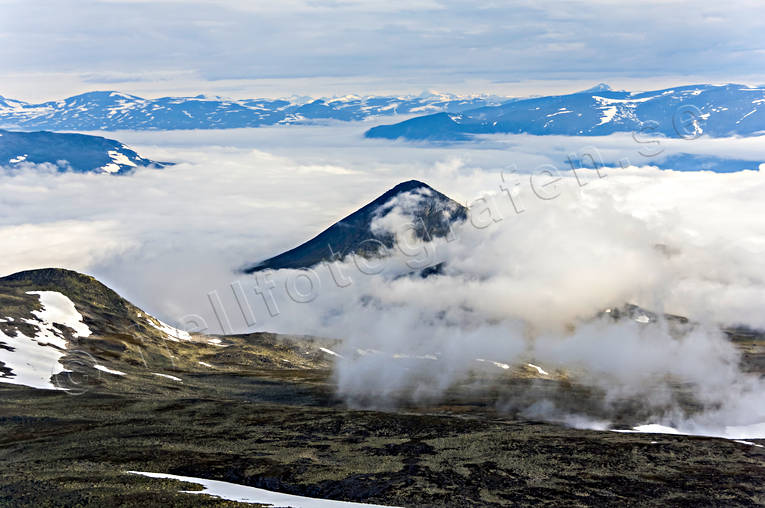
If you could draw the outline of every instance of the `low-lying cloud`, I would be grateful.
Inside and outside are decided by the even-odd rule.
[[[741,371],[739,354],[717,329],[719,324],[765,327],[765,215],[762,202],[765,181],[757,171],[728,174],[663,172],[652,168],[605,169],[558,176],[533,170],[536,162],[560,165],[557,155],[579,140],[525,138],[534,148],[527,151],[489,147],[418,148],[398,143],[372,143],[362,147],[344,126],[329,147],[324,144],[333,128],[304,128],[306,144],[294,149],[294,133],[279,129],[234,132],[229,146],[199,145],[199,133],[177,133],[163,145],[162,134],[140,133],[142,154],[158,160],[180,160],[179,164],[162,171],[140,170],[128,177],[39,174],[31,170],[0,176],[0,230],[15,240],[3,244],[0,265],[4,273],[50,264],[88,271],[161,318],[210,332],[260,330],[343,338],[335,374],[339,394],[355,405],[431,400],[472,379],[476,371],[495,379],[514,367],[533,363],[553,375],[563,373],[604,395],[598,414],[577,415],[542,396],[529,401],[497,400],[497,404],[537,417],[579,425],[611,418],[606,408],[628,397],[640,400],[647,416],[691,431],[716,433],[765,421],[762,380]],[[288,270],[254,276],[239,275],[235,269],[295,246],[399,182],[418,177],[473,209],[470,218],[449,237],[422,244],[410,239],[382,262],[349,257],[309,272]],[[645,324],[598,317],[601,312],[630,301],[656,312],[685,315],[698,324],[680,336],[664,321]],[[397,213],[377,225],[395,232],[407,223],[406,213]],[[694,398],[702,410],[692,415],[678,399],[677,385]],[[442,274],[425,278],[411,272],[445,260]]]

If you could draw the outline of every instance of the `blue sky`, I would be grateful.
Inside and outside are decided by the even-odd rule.
[[[57,98],[88,90],[115,89],[147,96],[206,93],[230,96],[342,95],[348,93],[417,93],[427,88],[463,93],[493,93],[517,95],[571,91],[605,81],[619,88],[644,89],[693,82],[740,82],[759,85],[765,81],[765,33],[762,29],[765,7],[755,0],[707,1],[650,0],[629,2],[606,0],[501,1],[399,0],[284,0],[276,2],[229,0],[76,0],[0,0],[0,95],[30,100]]]

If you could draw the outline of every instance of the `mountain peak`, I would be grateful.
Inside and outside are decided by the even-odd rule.
[[[0,305],[6,313],[16,312],[15,322],[20,322],[30,303],[35,298],[28,296],[33,292],[56,292],[68,298],[82,317],[83,322],[97,335],[121,334],[128,330],[157,338],[166,338],[164,334],[170,328],[126,300],[115,291],[91,276],[70,270],[58,268],[45,268],[18,272],[0,279]],[[177,337],[188,335],[175,330]]]
[[[398,184],[364,206],[328,228],[312,239],[290,250],[244,269],[244,273],[252,273],[269,269],[300,269],[309,268],[325,261],[332,261],[350,254],[358,254],[364,256],[373,256],[379,254],[377,250],[381,244],[387,248],[393,248],[396,236],[387,233],[374,232],[371,225],[374,220],[391,212],[390,204],[393,199],[408,193],[419,193],[421,197],[413,208],[406,210],[415,225],[415,234],[420,238],[437,238],[446,236],[452,223],[465,220],[467,216],[466,208],[423,182],[416,180],[408,180]]]
[[[100,284],[95,278],[75,271],[59,268],[43,268],[18,272],[8,276],[0,278],[0,281],[11,282],[18,282],[22,281],[41,284],[59,284],[68,283],[75,281],[78,283],[96,283]]]
[[[588,89],[584,90],[579,93],[587,93],[600,92],[613,91],[612,87],[609,85],[605,83],[600,83]]]
[[[412,179],[407,181],[402,182],[396,185],[387,191],[374,201],[373,203],[386,199],[389,199],[399,194],[410,192],[421,189],[425,189],[433,191],[432,187],[420,181]]]

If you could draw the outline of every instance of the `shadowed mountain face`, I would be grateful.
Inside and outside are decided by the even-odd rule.
[[[378,255],[382,250],[393,248],[395,244],[395,235],[389,231],[376,227],[375,221],[387,218],[396,211],[403,213],[408,219],[407,231],[413,232],[416,238],[426,240],[448,236],[452,223],[467,219],[467,209],[455,201],[435,190],[426,184],[415,180],[410,180],[394,187],[373,201],[330,227],[312,239],[295,248],[244,269],[245,274],[271,269],[298,269],[312,267],[322,262],[340,259],[352,253],[367,257]]]

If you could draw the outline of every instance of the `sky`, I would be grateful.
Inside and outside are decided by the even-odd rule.
[[[0,95],[31,101],[50,100],[92,90],[114,90],[146,96],[213,94],[236,98],[362,94],[419,93],[427,88],[456,93],[492,93],[513,96],[570,92],[605,81],[617,88],[636,90],[696,82],[765,84],[765,33],[760,22],[765,9],[758,0],[711,1],[652,0],[633,2],[605,0],[503,1],[483,0],[460,2],[445,0],[289,0],[276,2],[233,0],[77,0],[0,0]]]

